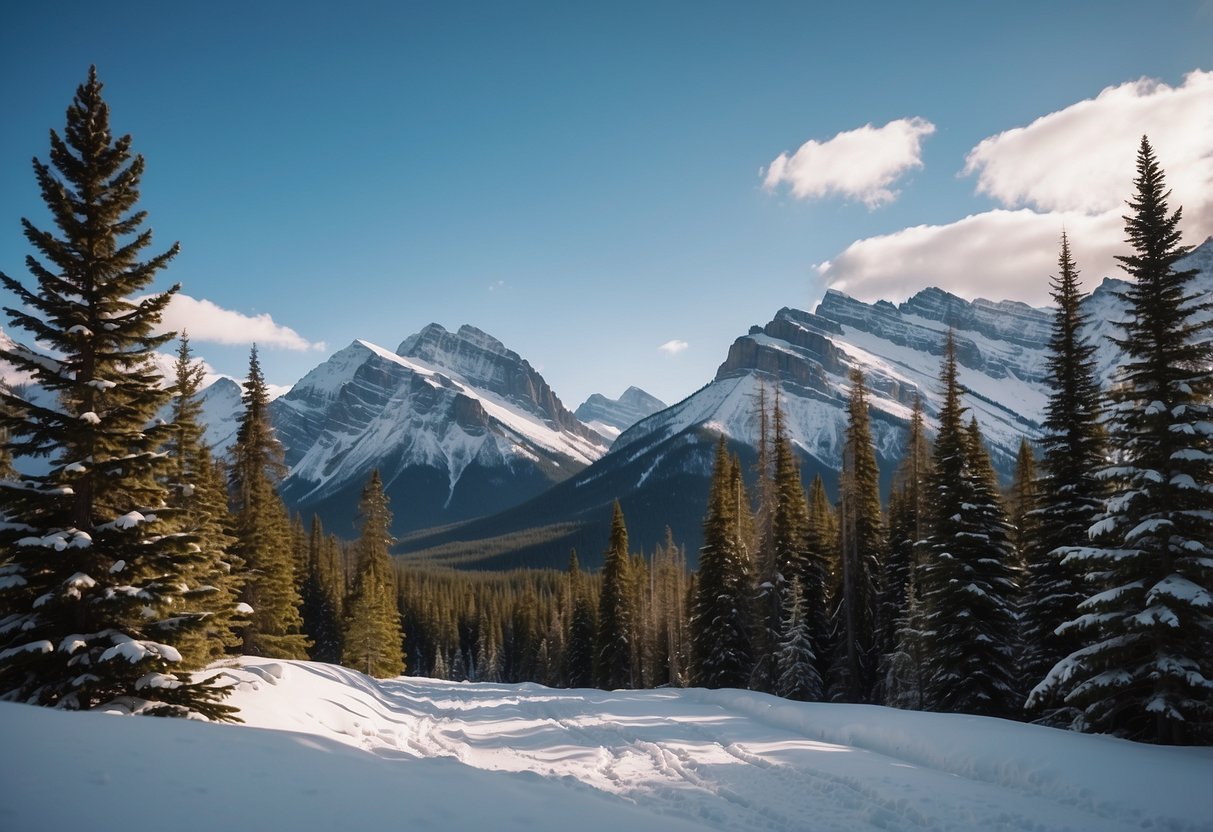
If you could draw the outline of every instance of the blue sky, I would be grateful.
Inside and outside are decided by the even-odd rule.
[[[932,282],[966,295],[1042,301],[1063,223],[1088,278],[1109,272],[1120,200],[1129,195],[1135,137],[1148,130],[1187,214],[1190,243],[1212,234],[1213,2],[958,3],[674,3],[547,4],[289,3],[124,3],[120,20],[98,3],[14,3],[0,28],[0,270],[28,281],[20,217],[47,224],[28,161],[48,154],[47,129],[62,129],[64,111],[90,63],[97,63],[117,133],[129,132],[147,161],[142,200],[160,247],[180,239],[183,251],[157,285],[179,282],[196,303],[178,312],[194,334],[196,351],[218,371],[243,376],[250,337],[259,337],[267,377],[284,386],[357,337],[391,348],[427,323],[475,324],[531,360],[570,408],[594,391],[616,396],[633,383],[673,403],[710,380],[733,339],[786,305],[811,309],[829,283],[865,297],[898,299]],[[785,152],[784,178],[769,176]],[[1040,171],[1069,173],[1051,185]]]

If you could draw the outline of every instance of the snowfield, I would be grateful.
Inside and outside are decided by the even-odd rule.
[[[760,694],[732,690],[566,691],[532,685],[454,683],[405,677],[381,682],[330,664],[247,659],[223,671],[237,687],[231,701],[242,709],[245,727],[0,705],[0,830],[268,829],[279,830],[400,828],[446,830],[707,830],[1208,830],[1213,827],[1213,749],[1155,747],[986,718],[906,712],[881,707],[794,703]]]

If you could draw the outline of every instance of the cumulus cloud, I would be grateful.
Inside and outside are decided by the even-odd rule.
[[[687,349],[689,345],[687,341],[676,339],[665,342],[657,348],[671,356],[678,354]]]
[[[894,120],[881,127],[870,125],[840,133],[824,142],[809,139],[794,154],[782,153],[766,168],[763,187],[772,191],[785,183],[794,197],[807,200],[835,195],[862,201],[870,210],[893,201],[898,194],[890,186],[909,170],[922,167],[921,146],[923,138],[935,132],[935,125],[921,117]]]
[[[323,342],[309,342],[292,329],[275,322],[269,314],[249,315],[221,307],[211,301],[177,293],[170,302],[162,317],[161,331],[188,331],[191,341],[235,345],[256,343],[260,346],[300,351],[313,350],[323,351],[327,348]]]
[[[969,298],[980,296],[996,300],[1017,300],[1039,306],[1049,303],[1048,276],[1055,274],[1060,237],[1063,227],[1070,237],[1074,256],[1088,289],[1107,275],[1121,275],[1113,256],[1123,252],[1120,230],[1123,224],[1118,213],[1110,212],[1095,216],[1080,214],[1047,214],[1025,209],[1010,211],[1001,209],[969,216],[951,224],[914,226],[891,234],[858,240],[832,260],[815,267],[828,286],[869,302],[880,299],[899,301],[928,286],[936,286]]]
[[[977,190],[1012,208],[1027,206],[1043,211],[1075,211],[1093,214],[1122,209],[1135,175],[1133,163],[1142,135],[1148,135],[1173,194],[1172,205],[1185,205],[1185,214],[1201,213],[1207,226],[1213,217],[1213,71],[1188,73],[1183,84],[1175,87],[1148,78],[1104,89],[1098,96],[1041,117],[1025,127],[1012,129],[983,140],[968,154],[963,174],[977,174]]]
[[[1069,234],[1075,258],[1088,290],[1106,276],[1124,276],[1113,256],[1125,253],[1124,230],[1125,201],[1132,195],[1136,156],[1142,134],[1148,135],[1171,188],[1170,209],[1183,206],[1182,230],[1188,244],[1200,244],[1213,230],[1213,72],[1196,71],[1175,87],[1146,79],[1107,88],[1096,96],[983,140],[969,152],[962,174],[977,176],[976,190],[993,198],[1005,207],[940,225],[911,227],[891,234],[859,240],[830,261],[815,267],[827,285],[866,300],[899,300],[927,286],[938,286],[963,296],[1019,300],[1039,305],[1048,303],[1048,276],[1055,274],[1059,236],[1064,229]]]

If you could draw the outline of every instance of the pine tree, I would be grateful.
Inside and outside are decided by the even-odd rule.
[[[342,569],[340,550],[334,539],[326,538],[320,518],[314,515],[306,548],[307,558],[306,573],[301,594],[301,612],[303,632],[314,642],[309,656],[316,661],[338,664],[342,655],[343,597],[345,593],[345,582]]]
[[[292,537],[287,512],[275,490],[275,483],[285,471],[282,448],[273,432],[268,413],[269,395],[254,345],[250,355],[249,376],[244,386],[243,402],[245,407],[232,451],[233,460],[229,475],[234,518],[233,533],[237,540],[236,553],[245,560],[247,571],[243,599],[252,608],[248,625],[242,632],[243,650],[246,654],[289,659],[307,659],[308,640],[302,633],[301,600],[295,584],[295,558],[291,548]]]
[[[1014,552],[1017,569],[1026,570],[1028,552],[1039,539],[1039,478],[1035,456],[1031,443],[1025,437],[1020,440],[1011,486],[1005,500],[1011,532],[1011,541]]]
[[[226,492],[221,472],[203,438],[204,429],[200,421],[201,405],[197,397],[205,373],[200,362],[193,361],[188,337],[182,333],[177,356],[167,451],[170,462],[167,503],[181,512],[184,527],[196,536],[200,556],[190,564],[186,583],[195,588],[182,597],[188,607],[181,614],[204,618],[204,625],[184,634],[177,646],[190,665],[201,666],[220,658],[241,642],[233,628],[242,626],[243,608],[238,608],[237,602],[243,583],[243,562],[231,552],[235,541],[225,531],[229,521]]]
[[[759,616],[758,636],[755,640],[755,666],[751,687],[756,690],[775,692],[781,672],[778,657],[784,638],[787,598],[793,579],[804,575],[807,566],[806,541],[808,520],[804,489],[800,477],[800,465],[787,434],[778,388],[773,409],[771,446],[773,461],[769,484],[759,486],[767,504],[759,513],[766,516],[765,552],[760,561],[766,564],[756,597],[755,609]]]
[[[923,607],[922,646],[932,662],[925,682],[925,705],[932,710],[1006,716],[1018,706],[1013,664],[1015,623],[1011,600],[1016,589],[1007,526],[990,463],[975,422],[965,427],[954,340],[949,332],[941,378],[945,390],[928,489],[931,532],[927,539],[926,556],[917,576]]]
[[[900,464],[891,490],[888,513],[889,546],[881,573],[878,616],[878,649],[881,659],[879,700],[887,703],[907,701],[899,689],[908,683],[918,689],[920,673],[914,667],[914,680],[899,679],[899,673],[907,669],[904,639],[902,633],[907,624],[907,605],[911,597],[911,581],[919,561],[926,528],[926,481],[930,468],[930,451],[921,396],[916,396],[910,423],[905,455]]]
[[[817,701],[822,698],[823,686],[819,670],[799,576],[794,576],[785,599],[783,630],[777,658],[779,673],[776,693],[783,697],[803,701]]]
[[[1058,628],[1077,615],[1078,604],[1086,597],[1081,574],[1074,563],[1062,563],[1066,549],[1088,545],[1088,533],[1101,509],[1106,487],[1097,474],[1105,465],[1105,434],[1100,421],[1101,393],[1094,374],[1094,347],[1081,336],[1086,323],[1076,270],[1067,235],[1062,235],[1058,262],[1059,274],[1051,284],[1052,296],[1057,306],[1051,332],[1047,381],[1050,391],[1041,440],[1041,475],[1036,490],[1037,510],[1024,518],[1036,535],[1023,547],[1026,568],[1023,605],[1024,677],[1032,686],[1044,679],[1051,667],[1081,646],[1075,632],[1058,633]],[[1076,715],[1042,693],[1034,702],[1041,719],[1051,723],[1072,721]]]
[[[705,524],[691,625],[692,655],[692,682],[699,686],[713,688],[729,687],[744,688],[749,683],[753,662],[751,636],[750,601],[752,597],[751,559],[744,543],[744,525],[741,518],[742,510],[749,512],[736,464],[729,456],[725,439],[722,434],[717,450]]]
[[[167,501],[167,460],[160,452],[167,430],[150,424],[169,397],[149,356],[172,335],[152,335],[177,288],[139,297],[176,254],[178,246],[141,262],[141,253],[151,242],[151,230],[140,230],[146,212],[134,211],[144,167],[143,157],[131,155],[131,137],[113,138],[95,67],[67,110],[65,137],[51,130],[50,166],[35,158],[33,166],[43,198],[62,237],[22,220],[26,238],[50,266],[31,255],[25,261],[38,286],[33,290],[0,272],[4,286],[20,300],[20,308],[5,309],[13,325],[30,333],[37,348],[18,345],[0,356],[59,398],[57,404],[35,405],[7,391],[0,396],[0,428],[9,431],[8,449],[20,456],[52,456],[48,474],[0,481],[0,699],[72,709],[86,709],[110,702],[153,714],[231,718],[233,709],[221,703],[226,691],[184,673],[181,653],[174,647],[207,622],[195,579],[210,557]]]
[[[357,545],[359,564],[352,593],[347,606],[343,639],[342,664],[382,679],[404,674],[403,639],[397,601],[397,585],[389,551],[393,541],[390,532],[392,517],[378,470],[374,468],[362,493],[359,508],[361,532]]]
[[[1137,177],[1125,229],[1134,253],[1117,258],[1134,281],[1123,294],[1131,315],[1120,324],[1122,360],[1110,393],[1109,433],[1115,453],[1112,467],[1103,472],[1113,490],[1092,530],[1094,545],[1070,549],[1064,561],[1096,575],[1096,593],[1081,603],[1076,617],[1060,631],[1079,640],[1081,647],[1057,664],[1031,697],[1033,705],[1056,689],[1066,704],[1082,710],[1076,727],[1162,743],[1208,742],[1213,736],[1213,344],[1207,314],[1213,305],[1191,292],[1192,271],[1176,270],[1176,262],[1187,253],[1178,230],[1182,210],[1169,211],[1163,173],[1145,136],[1137,156]]]
[[[830,673],[830,695],[833,700],[858,703],[870,701],[875,687],[878,660],[876,638],[877,591],[876,580],[887,544],[882,519],[879,492],[879,473],[871,438],[866,391],[862,372],[854,368],[850,375],[852,389],[848,405],[848,423],[841,488],[842,516],[840,541],[841,563],[841,591],[833,612],[834,648]]]
[[[595,659],[595,674],[597,686],[607,690],[626,688],[633,684],[633,654],[631,640],[634,610],[629,597],[629,560],[627,531],[621,506],[617,500],[614,504],[609,548],[606,551],[603,572],[603,583],[600,598]]]
[[[831,590],[838,549],[837,519],[821,476],[817,474],[809,488],[807,503],[807,517],[804,538],[804,570],[801,576],[802,592],[805,600],[806,614],[817,660],[817,667],[823,678],[828,669],[828,659],[831,651],[830,610],[833,602]]]
[[[570,556],[569,574],[570,592],[573,599],[566,662],[566,682],[570,688],[587,688],[592,686],[594,681],[594,660],[597,626],[595,605],[579,568],[575,550]]]

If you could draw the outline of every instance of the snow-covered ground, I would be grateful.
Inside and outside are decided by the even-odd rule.
[[[307,830],[424,829],[447,830],[727,830],[1208,830],[1213,827],[1213,750],[1155,747],[984,718],[905,712],[876,707],[793,703],[739,690],[563,691],[533,685],[465,684],[408,678],[381,682],[326,664],[246,659],[229,673],[246,727],[56,711],[0,704],[0,830]]]

